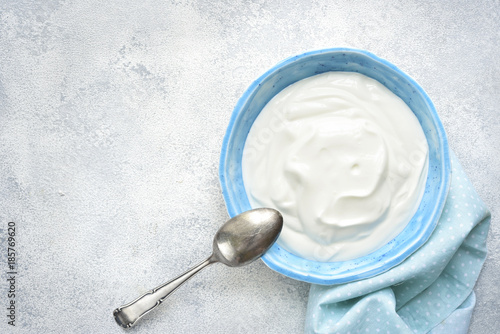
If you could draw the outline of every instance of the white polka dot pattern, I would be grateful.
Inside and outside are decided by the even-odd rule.
[[[486,241],[490,220],[490,213],[473,188],[454,154],[451,152],[452,168],[452,182],[446,204],[435,231],[424,245],[399,265],[380,275],[367,279],[342,285],[330,286],[311,285],[305,328],[306,333],[430,333],[434,334],[467,333],[470,319],[475,302],[473,289],[486,256]]]

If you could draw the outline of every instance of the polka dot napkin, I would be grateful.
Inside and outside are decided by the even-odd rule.
[[[411,333],[454,334],[467,333],[470,319],[475,302],[474,287],[486,256],[486,241],[490,220],[490,213],[473,188],[466,176],[455,155],[451,152],[452,168],[452,182],[443,213],[434,232],[426,243],[402,263],[388,271],[372,278],[350,283],[332,286],[311,285],[304,333]]]

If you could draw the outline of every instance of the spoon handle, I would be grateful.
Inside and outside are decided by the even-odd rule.
[[[198,265],[190,269],[176,278],[169,281],[147,292],[133,301],[114,310],[113,314],[117,323],[124,328],[132,327],[140,318],[151,311],[159,305],[172,293],[181,285],[202,269],[215,261],[210,257]]]

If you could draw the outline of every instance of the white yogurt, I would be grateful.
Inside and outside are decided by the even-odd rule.
[[[349,260],[369,254],[384,245],[402,231],[416,211],[424,190],[428,166],[428,145],[422,129],[415,115],[403,101],[379,82],[360,74],[348,72],[327,72],[300,81],[285,88],[268,103],[254,122],[246,140],[242,162],[243,179],[251,207],[269,207],[278,209],[284,216],[284,228],[277,243],[290,252],[308,259],[325,262]]]

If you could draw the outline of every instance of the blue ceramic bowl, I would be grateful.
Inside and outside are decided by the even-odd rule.
[[[254,121],[267,102],[285,87],[307,77],[329,71],[342,71],[357,72],[377,80],[401,98],[411,109],[418,119],[424,131],[429,147],[429,169],[425,187],[425,191],[417,212],[403,231],[386,245],[371,254],[353,260],[338,262],[318,262],[302,258],[288,252],[276,244],[261,258],[271,269],[295,279],[318,284],[336,284],[349,282],[373,276],[387,270],[400,263],[425,243],[436,226],[444,206],[450,183],[450,161],[446,134],[430,99],[420,86],[412,79],[392,64],[366,51],[346,48],[335,48],[309,52],[286,59],[270,69],[250,85],[238,102],[232,114],[223,142],[220,161],[220,181],[227,209],[231,217],[251,208],[246,194],[242,177],[241,162],[243,149],[247,135]]]

